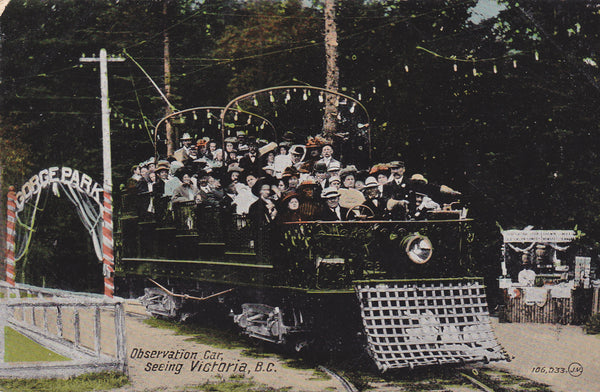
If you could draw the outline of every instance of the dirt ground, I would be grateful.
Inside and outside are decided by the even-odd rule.
[[[216,348],[190,340],[189,336],[175,334],[171,329],[152,328],[144,322],[146,315],[142,306],[135,301],[127,301],[126,306],[127,351],[131,384],[112,392],[132,392],[155,391],[178,392],[195,385],[232,379],[257,382],[275,389],[294,391],[345,391],[340,382],[312,369],[291,368],[281,359],[275,355],[252,357],[243,355],[241,349],[226,349]],[[485,367],[491,371],[503,371],[548,385],[555,392],[585,392],[600,391],[600,337],[585,334],[581,327],[544,324],[524,324],[500,323],[492,317],[492,323],[497,339],[510,356],[511,361],[490,363]],[[114,352],[114,344],[111,340],[114,320],[103,315],[102,319],[103,331],[102,335],[103,347]],[[370,391],[385,392],[404,390],[398,386],[407,381],[397,380],[398,384],[392,385],[381,382],[372,382]],[[443,391],[462,392],[472,392],[480,389],[467,383],[459,385],[443,385]],[[81,320],[81,330],[92,329],[92,319],[82,311]],[[65,336],[69,335],[69,322],[65,322]],[[86,334],[82,332],[82,343],[86,342]],[[64,312],[65,320],[69,319],[68,312]],[[169,358],[169,352],[175,355]]]
[[[291,391],[344,391],[337,380],[324,377],[312,370],[303,370],[286,367],[282,361],[273,356],[258,358],[243,356],[240,350],[217,349],[191,341],[185,336],[177,335],[170,330],[149,327],[143,321],[143,317],[134,317],[129,313],[126,319],[129,372],[132,385],[118,390],[119,392],[140,391],[181,391],[184,387],[233,378],[251,380],[276,388],[287,388]],[[183,350],[191,356],[195,353],[197,359],[160,359],[130,358],[135,349],[140,350],[172,351]],[[171,370],[160,370],[160,365],[178,364],[182,364],[178,375],[176,366]],[[134,311],[140,314],[144,313],[142,308],[128,304],[126,311]],[[244,371],[240,371],[243,363],[247,364]],[[229,368],[222,371],[226,366],[221,363],[227,364]]]
[[[217,349],[191,341],[184,336],[174,334],[171,330],[152,328],[143,322],[143,308],[130,303],[126,310],[137,312],[140,316],[127,315],[127,343],[131,385],[118,392],[141,391],[180,391],[188,386],[237,378],[256,381],[274,388],[287,388],[291,391],[343,391],[341,384],[336,379],[325,379],[313,371],[288,368],[278,357],[253,358],[241,355],[241,350]],[[511,357],[511,361],[491,363],[486,368],[505,371],[549,385],[554,392],[583,392],[600,391],[600,341],[598,337],[584,334],[581,327],[540,324],[521,324],[499,323],[496,318],[491,320],[498,340]],[[212,367],[198,371],[198,365],[192,370],[195,360],[152,359],[130,358],[135,349],[164,351],[181,349],[191,353],[197,353],[203,366]],[[178,375],[176,369],[160,371],[160,364],[183,363]],[[222,372],[212,363],[216,361],[234,365]],[[462,386],[448,390],[463,391],[474,391],[478,389]],[[373,385],[377,391],[391,390],[383,385]],[[242,362],[247,364],[245,371],[239,372]],[[233,368],[238,363],[237,371]]]
[[[589,392],[600,391],[600,337],[596,335],[586,335],[580,326],[568,326],[545,324],[519,323],[498,323],[497,319],[492,319],[494,331],[499,342],[511,356],[512,361],[493,364],[491,367],[506,370],[513,374],[520,375],[551,386],[553,391],[560,392]]]

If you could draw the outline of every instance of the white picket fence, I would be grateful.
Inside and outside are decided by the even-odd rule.
[[[4,282],[0,282],[0,348],[0,377],[22,378],[65,377],[91,372],[110,371],[127,372],[125,316],[122,300],[109,299],[100,295],[41,288],[32,286],[19,284],[15,287],[10,286]],[[5,362],[4,326],[9,327],[56,353],[70,359],[64,361],[42,362]]]

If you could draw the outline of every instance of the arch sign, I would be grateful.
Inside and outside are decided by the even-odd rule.
[[[104,261],[103,252],[103,232],[104,192],[103,187],[88,175],[70,167],[51,167],[41,170],[27,181],[17,193],[13,190],[8,192],[7,213],[7,257],[6,255],[7,281],[14,285],[15,271],[15,264],[27,253],[33,232],[41,194],[44,189],[51,187],[53,192],[57,197],[63,194],[75,205],[78,214],[85,228],[91,236],[96,255],[100,261]],[[109,237],[112,241],[112,230]]]
[[[17,211],[22,211],[26,202],[39,193],[46,187],[55,183],[59,183],[69,187],[87,195],[99,205],[102,205],[102,195],[103,189],[101,185],[94,181],[88,175],[68,167],[50,167],[41,171],[33,176],[23,185],[21,189],[16,195],[16,203]]]

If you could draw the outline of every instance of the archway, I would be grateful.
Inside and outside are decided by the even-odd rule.
[[[110,235],[112,241],[112,226],[104,229],[103,210],[103,188],[88,175],[77,170],[67,167],[49,167],[34,175],[22,186],[18,192],[11,188],[8,195],[7,212],[7,241],[6,264],[6,279],[9,284],[14,285],[16,274],[16,263],[22,260],[28,252],[40,208],[41,199],[44,190],[52,191],[55,196],[63,195],[76,207],[77,215],[91,238],[96,256],[101,262],[104,258],[103,242],[104,236]],[[105,280],[112,281],[113,266],[105,263],[103,269]]]

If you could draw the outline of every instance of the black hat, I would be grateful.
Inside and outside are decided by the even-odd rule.
[[[324,173],[327,172],[327,167],[326,163],[322,162],[316,162],[314,165],[314,172]]]
[[[263,185],[268,185],[270,189],[271,184],[272,185],[271,181],[272,182],[270,178],[260,177],[252,187],[252,192],[255,196],[260,197],[260,189],[261,191]]]

